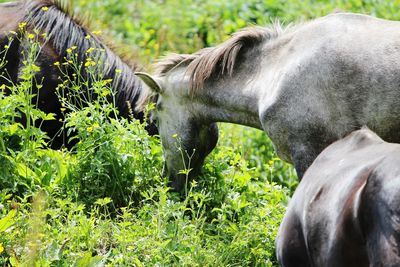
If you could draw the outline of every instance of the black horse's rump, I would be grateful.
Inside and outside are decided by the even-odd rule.
[[[400,266],[400,193],[400,144],[386,143],[369,129],[361,129],[334,143],[325,149],[316,159],[307,171],[295,192],[284,217],[277,238],[277,257],[283,267],[300,266]]]
[[[133,74],[138,67],[122,59],[101,41],[99,37],[88,30],[85,26],[61,1],[53,0],[35,0],[33,1],[24,1],[0,5],[0,48],[8,47],[7,52],[4,56],[6,64],[1,71],[0,84],[11,85],[18,82],[21,74],[19,73],[23,63],[23,54],[28,49],[26,41],[22,38],[15,38],[9,43],[10,34],[14,33],[17,37],[21,35],[21,24],[22,22],[26,31],[31,32],[36,31],[42,47],[35,63],[40,69],[34,78],[42,84],[40,90],[34,85],[33,91],[38,97],[34,100],[40,110],[57,115],[55,120],[43,122],[40,128],[52,138],[51,147],[56,149],[62,146],[70,147],[72,145],[66,141],[66,132],[63,128],[63,114],[61,110],[61,104],[55,90],[59,84],[73,76],[79,76],[83,80],[88,81],[90,88],[91,78],[84,63],[89,59],[97,63],[96,70],[96,75],[103,79],[112,79],[111,86],[116,95],[115,104],[120,116],[126,118],[133,117],[140,120],[144,120],[144,114],[134,112],[138,96],[142,89],[141,81]],[[70,56],[72,47],[76,60],[80,65],[78,74],[76,68],[63,64]],[[150,125],[146,128],[151,135],[157,132],[155,125]],[[84,91],[83,95],[89,93]],[[53,64],[57,62],[61,64]]]

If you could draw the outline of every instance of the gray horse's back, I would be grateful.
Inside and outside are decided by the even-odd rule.
[[[305,170],[325,147],[349,133],[366,125],[385,140],[391,142],[400,142],[400,105],[398,105],[400,97],[400,23],[374,18],[369,16],[343,13],[345,14],[334,14],[291,28],[276,44],[274,60],[268,64],[268,56],[264,67],[266,72],[277,72],[278,79],[271,88],[264,89],[274,93],[265,93],[264,104],[260,113],[264,128],[271,138],[277,148],[278,155],[294,163],[300,177],[304,174]],[[267,44],[265,49],[270,49]]]

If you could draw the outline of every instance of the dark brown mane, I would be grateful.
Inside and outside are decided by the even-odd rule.
[[[184,64],[187,64],[187,73],[190,77],[190,88],[191,92],[199,90],[203,87],[205,81],[213,75],[232,75],[237,59],[244,48],[248,48],[277,37],[283,32],[283,28],[279,22],[275,22],[271,27],[262,27],[256,26],[243,29],[233,34],[231,38],[216,47],[203,49],[194,54],[190,55],[182,54],[183,55],[175,54],[164,59],[158,63],[156,65],[157,74],[162,76],[175,68]]]
[[[81,18],[74,13],[68,1],[56,0],[30,0],[24,2],[25,16],[22,21],[26,21],[29,28],[36,29],[48,36],[51,44],[59,55],[60,61],[69,56],[67,50],[72,47],[77,47],[75,52],[78,56],[78,62],[84,62],[90,56],[95,62],[99,63],[97,71],[100,77],[106,79],[113,79],[112,88],[117,91],[117,105],[121,113],[127,113],[129,108],[126,102],[133,103],[137,100],[137,96],[140,92],[142,88],[141,82],[134,74],[136,66],[124,61],[109,48],[98,36],[91,33]],[[89,56],[87,52],[89,48],[95,48]]]

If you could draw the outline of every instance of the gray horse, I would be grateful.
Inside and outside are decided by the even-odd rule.
[[[318,266],[330,267],[337,266],[345,267],[392,266],[400,266],[400,145],[385,142],[368,129],[363,129],[354,132],[329,146],[320,154],[306,172],[295,192],[287,210],[277,236],[277,256],[280,263],[283,267],[295,267]]]
[[[142,100],[151,99],[157,102],[155,115],[163,144],[167,170],[175,190],[180,190],[188,177],[178,173],[190,164],[192,177],[199,171],[205,157],[215,146],[218,134],[215,122],[230,122],[249,126],[264,130],[274,143],[278,156],[287,161],[293,163],[300,178],[320,152],[330,144],[356,129],[366,125],[387,141],[400,143],[400,23],[357,14],[338,13],[284,29],[278,24],[268,28],[256,27],[245,29],[233,35],[230,39],[218,46],[201,50],[193,55],[173,55],[161,61],[154,76],[143,73],[137,73],[151,90],[146,94],[142,94]],[[178,150],[178,146],[187,151]]]

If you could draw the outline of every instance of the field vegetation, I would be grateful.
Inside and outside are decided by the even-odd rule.
[[[297,178],[292,167],[278,159],[268,138],[262,131],[221,123],[219,144],[206,161],[202,175],[188,185],[188,190],[182,195],[168,192],[167,181],[162,175],[162,152],[159,139],[147,135],[142,124],[121,119],[110,119],[115,110],[107,98],[110,83],[97,76],[94,70],[92,74],[96,82],[88,89],[82,83],[74,90],[87,90],[98,96],[96,101],[78,107],[64,96],[62,86],[57,89],[62,102],[71,112],[66,115],[65,124],[77,131],[77,144],[72,151],[47,149],[49,138],[34,125],[38,122],[54,119],[52,115],[41,112],[32,104],[34,75],[39,70],[34,61],[40,47],[36,35],[25,35],[31,44],[30,52],[24,55],[21,81],[10,88],[12,94],[4,95],[5,84],[0,86],[0,266],[276,266],[274,240],[288,200],[297,184]],[[93,31],[101,31],[106,40],[145,68],[151,70],[151,63],[168,52],[191,53],[203,47],[215,45],[227,39],[231,33],[243,27],[256,24],[267,25],[278,18],[285,24],[302,21],[327,14],[336,10],[356,11],[392,19],[400,18],[400,2],[371,0],[330,1],[236,0],[105,0],[101,1],[75,0],[70,2],[80,17],[88,17]],[[26,114],[27,126],[23,127],[18,121],[19,114]]]

